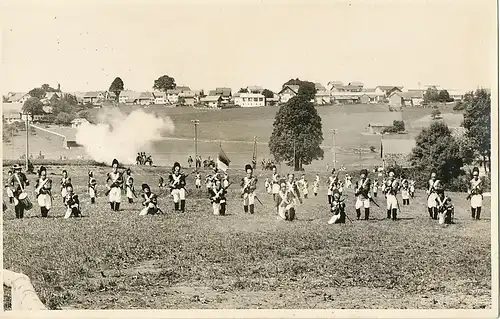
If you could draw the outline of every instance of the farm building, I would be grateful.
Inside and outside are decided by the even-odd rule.
[[[207,96],[203,98],[202,98],[200,102],[206,106],[212,108],[217,108],[221,107],[222,103],[222,97],[219,95],[216,95],[212,96]]]
[[[415,139],[384,139],[384,137],[381,141],[381,156],[383,163],[383,167],[389,167],[394,165],[398,165],[404,168],[407,168],[411,166],[410,162],[410,158],[412,151],[416,144]]]
[[[154,104],[157,104],[162,105],[167,103],[166,95],[165,92],[155,91],[154,93],[153,91],[154,100]]]
[[[454,101],[462,101],[464,94],[462,91],[454,90],[447,91],[452,99],[453,97]]]
[[[297,95],[298,94],[299,86],[300,85],[285,85],[282,89],[278,94],[280,98],[280,101],[281,103],[285,103],[293,97]]]
[[[247,86],[246,88],[249,94],[250,93],[263,94],[261,93],[265,90],[262,87],[258,86]]]
[[[364,94],[361,92],[331,92],[331,99],[334,104],[355,104],[359,102],[359,98]]]
[[[178,101],[179,94],[181,93],[181,90],[175,89],[168,89],[166,92],[166,96],[168,103],[172,104],[176,104]]]
[[[375,88],[375,92],[379,93],[383,93],[386,97],[388,97],[394,92],[402,92],[403,88],[403,86],[378,86]]]
[[[9,93],[8,92],[6,104],[7,103],[17,103],[24,104],[31,96],[27,93],[20,92],[16,93],[11,93],[13,92]]]
[[[137,102],[138,104],[147,106],[155,103],[155,99],[154,95],[150,92],[141,92],[137,100]]]
[[[209,92],[209,96],[219,96],[222,98],[220,102],[226,104],[230,102],[232,97],[232,92],[231,88],[217,88],[214,90],[212,90]]]
[[[83,118],[75,118],[75,119],[71,121],[71,127],[73,128],[77,128],[83,124],[84,123],[90,123],[87,119]]]
[[[121,92],[119,96],[119,102],[123,104],[137,104],[138,99],[142,93],[129,90],[125,90]]]
[[[179,99],[181,96],[184,100],[184,105],[190,106],[194,106],[199,100],[199,91],[189,90],[187,91],[186,91],[179,93]]]
[[[317,91],[315,97],[315,103],[318,105],[327,105],[331,104],[331,99],[330,92],[325,90],[323,91]]]
[[[83,103],[86,104],[92,104],[97,105],[103,102],[105,98],[105,96],[102,92],[94,91],[92,92],[87,92],[83,97]]]
[[[247,93],[236,93],[234,96],[234,104],[243,107],[261,107],[266,105],[266,99],[263,94]]]
[[[340,81],[329,81],[327,85],[328,90],[332,92],[340,92],[344,91],[344,83]]]
[[[272,106],[276,105],[280,102],[280,98],[279,95],[275,94],[274,95],[272,98],[266,98],[266,106]]]
[[[354,92],[362,92],[363,90],[364,85],[362,82],[354,81],[355,82],[351,82],[346,86],[344,87],[345,91]]]
[[[420,106],[423,100],[419,93],[407,92],[395,92],[390,95],[388,99],[389,101],[389,105],[393,107],[407,107]]]

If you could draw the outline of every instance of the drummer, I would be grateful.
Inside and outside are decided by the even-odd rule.
[[[19,196],[22,194],[26,194],[25,187],[29,185],[29,182],[25,174],[21,172],[21,167],[18,163],[13,166],[14,174],[10,177],[9,184],[12,189],[14,198],[14,202],[16,218],[20,219],[24,217],[25,204],[19,201]],[[28,200],[26,196],[27,201]]]

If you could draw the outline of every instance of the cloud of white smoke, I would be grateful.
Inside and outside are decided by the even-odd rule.
[[[118,108],[104,109],[98,114],[98,124],[90,124],[84,123],[78,127],[76,135],[76,142],[84,147],[87,153],[95,160],[100,162],[104,162],[110,165],[115,157],[120,163],[127,164],[132,164],[136,162],[137,153],[149,148],[151,143],[162,139],[163,136],[173,133],[175,127],[173,121],[168,117],[164,117],[160,118],[151,113],[147,113],[142,110],[136,110],[127,115],[122,113]]]

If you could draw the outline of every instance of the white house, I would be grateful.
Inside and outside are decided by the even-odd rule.
[[[222,96],[218,95],[213,95],[215,96],[207,96],[201,99],[201,103],[202,103],[208,107],[213,108],[218,108],[221,106],[222,102]]]
[[[315,103],[318,105],[326,105],[331,104],[331,97],[330,92],[325,89],[326,90],[317,91],[315,95]]]
[[[344,91],[344,83],[340,81],[329,81],[327,85],[327,89],[332,92],[339,92]]]
[[[282,89],[278,94],[280,97],[280,101],[281,103],[285,103],[293,97],[297,95],[298,94],[299,86],[300,85],[285,85]]]
[[[119,96],[119,103],[126,104],[136,104],[141,94],[141,93],[129,90],[125,90],[121,92]]]
[[[71,127],[73,128],[77,128],[83,124],[84,123],[90,123],[87,119],[83,118],[75,118],[75,119],[71,121]]]
[[[103,93],[94,91],[95,92],[88,92],[84,95],[83,99],[83,103],[86,104],[92,104],[96,105],[101,103],[104,101],[105,97]]]
[[[155,100],[155,98],[151,92],[142,92],[138,98],[137,100],[140,105],[147,106],[154,104]]]
[[[354,104],[358,103],[361,96],[365,94],[366,93],[360,92],[331,92],[331,99],[334,104]]]
[[[383,93],[386,97],[390,96],[393,92],[402,92],[403,90],[403,86],[394,86],[390,85],[388,86],[378,86],[375,88],[375,92],[378,93]]]
[[[158,104],[163,105],[167,103],[166,95],[165,92],[158,91],[154,91],[156,92],[153,92],[154,100],[154,104]]]
[[[451,98],[455,99],[453,100],[456,101],[461,101],[463,99],[464,93],[461,91],[455,90],[451,90],[449,91],[448,92]]]
[[[234,96],[234,104],[243,107],[261,107],[266,105],[266,99],[262,94],[250,93],[236,93]]]
[[[7,103],[18,103],[23,104],[31,97],[28,93],[24,93],[20,92],[18,93],[9,93],[7,96]]]

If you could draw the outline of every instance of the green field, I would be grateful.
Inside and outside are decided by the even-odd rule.
[[[219,111],[179,107],[175,108],[159,106],[154,106],[143,109],[147,112],[152,112],[162,117],[170,116],[176,127],[173,135],[155,143],[143,150],[151,153],[155,162],[160,165],[172,165],[173,161],[180,161],[184,166],[188,155],[194,155],[194,127],[190,120],[197,119],[201,121],[198,130],[199,141],[198,146],[199,153],[205,158],[209,156],[216,157],[218,153],[218,145],[220,141],[233,166],[242,167],[252,159],[253,139],[257,138],[257,147],[258,163],[263,158],[270,158],[268,144],[277,107],[247,108],[228,109]],[[305,170],[326,170],[326,164],[332,166],[333,161],[331,129],[337,129],[336,140],[337,164],[352,168],[371,165],[381,165],[380,150],[380,135],[368,135],[368,124],[383,122],[396,116],[396,112],[389,112],[385,105],[344,105],[342,106],[318,106],[317,109],[322,119],[325,155],[323,160],[315,161]],[[60,142],[55,142],[54,138],[40,132],[31,136],[30,152],[35,158],[41,151],[46,158],[58,159],[62,154],[68,158],[88,157],[82,148],[63,150]],[[430,122],[428,118],[432,109],[416,108],[406,108],[402,114],[411,138],[420,131],[423,125]],[[13,143],[4,143],[4,158],[16,159],[25,152],[25,136],[14,136]],[[139,108],[139,106],[122,106],[122,110],[127,113]],[[442,114],[455,113],[450,106],[441,107]],[[451,116],[450,125],[456,125],[456,116]],[[375,147],[375,152],[370,151],[371,146]]]
[[[187,213],[171,214],[172,199],[164,193],[159,196],[160,205],[168,215],[139,217],[140,204],[122,204],[120,212],[111,212],[102,192],[106,167],[66,166],[49,166],[49,174],[58,185],[60,176],[51,175],[67,167],[82,201],[84,218],[65,220],[60,195],[55,194],[55,205],[48,219],[42,219],[36,205],[25,220],[15,220],[12,206],[4,215],[4,268],[24,273],[30,277],[42,301],[52,309],[260,308],[326,308],[363,309],[414,308],[427,309],[450,308],[491,308],[491,239],[490,200],[486,197],[481,221],[472,221],[464,194],[449,193],[456,207],[455,224],[443,228],[427,216],[425,194],[419,190],[409,208],[404,206],[397,222],[386,220],[384,209],[373,208],[370,221],[348,221],[343,225],[329,225],[324,181],[318,197],[308,199],[298,208],[297,220],[291,223],[278,220],[272,210],[272,197],[263,191],[264,173],[258,172],[260,180],[258,194],[264,205],[257,204],[255,215],[243,214],[237,186],[230,186],[228,217],[213,216],[208,198],[193,189],[193,175],[188,178]],[[157,192],[158,174],[165,174],[166,168],[133,168],[136,187],[145,181]],[[91,207],[85,189],[89,167],[95,172],[101,190],[97,205]],[[349,218],[354,219],[354,198],[349,188],[347,204]],[[241,177],[239,171],[230,171],[230,180],[237,182]],[[311,182],[314,176],[309,171],[307,178]],[[383,208],[383,198],[376,198]]]

